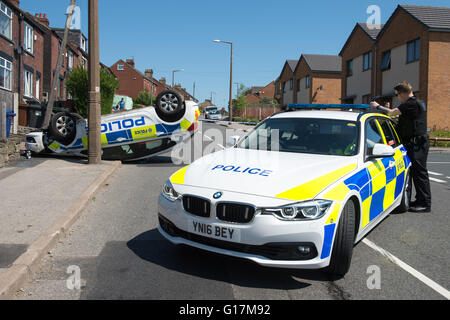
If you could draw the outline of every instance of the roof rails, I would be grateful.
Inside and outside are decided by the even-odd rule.
[[[287,108],[289,110],[312,110],[333,109],[348,110],[363,111],[367,111],[372,108],[367,104],[289,104]]]

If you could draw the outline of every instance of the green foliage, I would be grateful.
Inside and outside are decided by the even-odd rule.
[[[155,101],[156,101],[156,97],[152,97],[151,94],[147,91],[143,91],[145,92],[140,92],[137,97],[134,101],[134,105],[135,104],[146,106],[149,106],[154,105]]]
[[[88,71],[81,67],[74,68],[69,74],[66,81],[66,87],[68,92],[73,98],[75,109],[77,113],[86,118],[88,115],[89,84],[88,79]],[[100,82],[101,104],[101,113],[102,115],[111,113],[114,99],[114,94],[118,87],[118,80],[112,75],[102,68],[100,70]]]
[[[431,131],[429,135],[431,140],[431,142],[430,143],[433,148],[434,146],[439,147],[450,148],[450,142],[446,141],[439,141],[436,146],[435,143],[436,142],[431,139],[433,138],[439,137],[442,138],[450,138],[450,131]]]
[[[245,94],[246,90],[245,86],[242,84],[240,84],[240,86],[237,94],[238,94],[237,98],[233,100],[233,107],[235,112],[236,110],[236,114],[240,113],[243,110],[248,106],[248,102],[247,102]]]

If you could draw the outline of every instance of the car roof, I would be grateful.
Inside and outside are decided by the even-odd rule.
[[[343,111],[313,110],[311,111],[307,110],[299,111],[283,112],[276,114],[272,117],[273,119],[292,118],[309,118],[326,119],[330,119],[350,121],[357,121],[360,114],[359,112]]]

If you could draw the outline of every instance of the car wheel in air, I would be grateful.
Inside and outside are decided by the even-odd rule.
[[[76,135],[76,126],[77,118],[71,114],[67,112],[61,112],[53,115],[49,129],[50,134],[52,135],[55,140],[63,144],[67,145],[71,143],[74,139]]]
[[[183,97],[177,92],[173,90],[167,90],[162,92],[157,96],[156,101],[156,112],[159,118],[165,122],[176,122],[182,119],[186,111]]]

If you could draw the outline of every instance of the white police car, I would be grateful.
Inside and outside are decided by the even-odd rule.
[[[166,152],[175,146],[179,141],[172,139],[174,134],[182,135],[189,132],[193,134],[197,129],[200,112],[196,103],[192,101],[184,101],[182,96],[174,91],[167,90],[161,93],[156,100],[156,106],[103,116],[101,120],[101,140],[103,152],[102,159],[107,160],[120,160],[127,161],[143,159]],[[88,140],[88,128],[87,121],[78,115],[62,112],[52,116],[51,124],[48,130],[27,134],[26,143],[27,150],[36,153],[55,153],[60,155],[87,156]]]
[[[410,199],[409,176],[410,161],[390,119],[382,114],[341,111],[321,111],[298,111],[276,114],[262,123],[233,147],[204,157],[175,173],[163,187],[159,200],[159,232],[174,244],[183,244],[222,254],[249,259],[264,266],[305,269],[325,269],[331,273],[343,275],[349,271],[353,246],[395,209],[402,211],[407,210]]]

